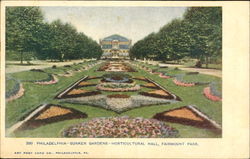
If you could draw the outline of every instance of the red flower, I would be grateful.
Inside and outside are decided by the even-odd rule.
[[[190,87],[195,86],[195,83],[186,83],[179,81],[176,79],[173,80],[173,81],[176,85],[186,87]]]
[[[206,87],[205,89],[204,87],[203,93],[207,98],[213,101],[221,101],[221,98],[217,96],[214,96],[211,91],[210,87]]]

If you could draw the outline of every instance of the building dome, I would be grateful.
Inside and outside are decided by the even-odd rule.
[[[103,39],[102,41],[114,41],[115,40],[124,42],[128,42],[130,40],[126,38],[117,34],[115,34],[110,36],[109,36]]]

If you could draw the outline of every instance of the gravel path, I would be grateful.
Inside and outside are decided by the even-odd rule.
[[[42,69],[50,67],[54,65],[58,66],[69,65],[74,63],[82,62],[82,60],[71,60],[73,61],[61,62],[55,62],[39,61],[35,61],[31,62],[35,65],[22,65],[24,66],[18,65],[14,65],[15,63],[18,64],[21,62],[17,61],[8,61],[6,62],[7,66],[5,71],[7,72],[5,73],[12,73],[24,71],[29,70],[34,68],[38,69]],[[204,74],[216,76],[221,78],[222,76],[222,72],[221,70],[213,69],[195,68],[186,68],[186,67],[182,65],[170,64],[163,64],[170,67],[177,67],[181,69],[186,71],[197,72]],[[11,63],[11,65],[8,65],[8,63]]]
[[[20,64],[20,61],[6,61],[6,67],[5,72],[8,73],[12,73],[26,71],[32,69],[42,69],[46,68],[51,67],[54,65],[58,66],[69,65],[73,64],[74,63],[82,62],[82,60],[71,60],[73,61],[61,62],[55,62],[39,61],[31,61],[33,62],[31,63],[35,65],[19,65],[18,64]],[[14,65],[16,64],[17,64],[18,65]]]
[[[222,78],[222,70],[214,69],[197,68],[195,68],[185,67],[184,65],[170,64],[161,64],[159,65],[163,65],[171,67],[177,67],[181,69],[182,70],[193,72],[198,72],[202,74],[205,74],[215,76]]]
[[[216,76],[222,78],[222,71],[220,70],[214,69],[210,69],[196,68],[186,68],[180,67],[180,69],[187,71],[196,72],[200,72],[198,73],[204,74]]]

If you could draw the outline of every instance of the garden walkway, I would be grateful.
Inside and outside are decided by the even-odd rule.
[[[222,76],[222,70],[214,69],[197,68],[185,67],[184,65],[170,64],[162,64],[160,65],[165,65],[171,67],[177,67],[183,70],[193,72],[198,72],[200,73],[209,75],[216,76],[221,78]]]
[[[221,78],[222,76],[222,70],[215,69],[211,69],[197,68],[187,68],[181,67],[179,68],[186,71],[197,72],[204,74],[216,76]]]
[[[82,62],[82,60],[71,60],[73,61],[61,62],[55,62],[39,61],[32,61],[32,64],[34,65],[25,65],[25,63],[24,61],[24,65],[20,65],[20,61],[6,61],[6,66],[7,66],[5,71],[7,72],[5,73],[12,73],[26,71],[32,69],[42,69],[46,68],[51,67],[54,65],[58,66],[69,65],[73,64],[75,61],[75,63]]]

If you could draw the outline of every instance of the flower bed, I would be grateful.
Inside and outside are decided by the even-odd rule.
[[[53,117],[60,116],[72,113],[72,111],[71,110],[62,108],[57,106],[51,105],[53,106],[51,106],[43,112],[41,113],[36,117],[35,116],[35,120],[41,120]]]
[[[120,98],[122,96],[118,95],[97,95],[95,96],[89,96],[78,98],[69,98],[61,99],[62,102],[66,102],[76,104],[83,104],[88,105],[101,107],[105,109],[112,110],[118,113],[122,113],[123,112],[131,109],[140,107],[145,106],[157,105],[162,104],[168,104],[176,102],[176,100],[170,100],[161,98],[157,98],[139,95],[131,95],[130,97],[126,98]],[[121,95],[124,97],[126,96]],[[118,97],[120,97],[119,98],[115,98]]]
[[[144,92],[139,92],[139,94],[146,96],[154,97],[159,98],[170,99],[174,99],[174,96],[171,94],[163,90],[154,90],[156,91]]]
[[[216,101],[221,101],[222,100],[221,97],[213,95],[211,89],[211,87],[206,87],[205,89],[204,87],[203,93],[209,100]]]
[[[98,76],[90,76],[86,79],[90,80],[95,79],[99,79],[103,77]]]
[[[17,94],[20,89],[20,82],[18,80],[11,78],[7,79],[6,80],[6,92],[5,97],[8,98],[16,94]]]
[[[85,93],[89,92],[89,91],[81,89],[75,89],[71,90],[69,93],[68,91],[68,95],[76,95]]]
[[[147,83],[141,86],[148,88],[158,88],[154,83],[148,82],[150,83]]]
[[[153,71],[149,72],[152,74],[159,75],[162,73],[160,72],[151,72]]]
[[[148,79],[144,77],[135,77],[132,79],[144,81],[148,82]]]
[[[102,93],[98,91],[91,91],[80,89],[74,89],[70,90],[67,94],[62,95],[61,98],[72,98],[81,97],[92,96],[97,95]]]
[[[176,79],[173,80],[173,81],[177,86],[190,87],[195,86],[195,83],[187,83],[179,81]]]
[[[14,78],[19,80],[23,82],[43,82],[52,80],[52,78],[51,74],[47,73],[42,70],[38,69],[33,69],[29,71],[20,72],[16,73],[13,73],[12,75]]]
[[[89,83],[84,83],[87,81],[85,80],[89,80],[87,76],[84,77],[70,85],[70,86],[63,91],[57,94],[55,98],[57,99],[66,98],[73,98],[80,97],[93,96],[98,94],[102,94],[101,93],[100,91],[88,90],[81,89],[81,87],[85,87],[83,86],[79,86],[80,83],[83,82],[83,84],[87,84]],[[91,83],[88,84],[91,84],[92,85]]]
[[[94,86],[97,84],[89,82],[81,81],[83,82],[81,82],[76,86],[81,87]]]
[[[58,81],[58,79],[55,75],[51,74],[53,75],[49,74],[50,77],[51,75],[51,80],[49,81],[41,81],[35,82],[36,84],[47,85],[52,84],[56,84]]]
[[[48,105],[43,105],[39,107],[33,111],[26,115],[26,117],[19,123],[23,123],[14,131],[19,131],[23,130],[32,129],[51,123],[67,120],[75,119],[86,118],[87,116],[88,115],[84,113],[74,109],[65,107],[58,105],[50,104],[46,104]]]
[[[108,98],[129,98],[131,96],[124,94],[114,94],[110,95],[107,95]]]
[[[185,125],[193,126],[201,128],[211,129],[217,132],[220,132],[221,134],[221,126],[211,119],[206,115],[199,110],[194,106],[185,106],[181,107],[169,110],[159,113],[158,113],[152,118],[162,121],[177,123]]]
[[[9,95],[11,96],[7,97],[6,98],[6,102],[10,102],[11,101],[19,98],[23,96],[24,94],[24,89],[22,83],[18,83],[18,86],[16,86],[15,91],[15,92],[11,92],[13,93]],[[17,89],[19,91],[16,92]]]
[[[130,84],[128,83],[103,83],[99,84],[95,87],[99,90],[106,91],[121,92],[132,91],[136,91],[140,89],[140,86],[135,84],[135,83]]]
[[[106,63],[100,67],[97,71],[109,71],[114,72],[112,71],[117,72],[136,72],[136,70],[131,67],[127,64],[123,62],[108,62]]]
[[[105,74],[102,76],[104,80],[108,82],[123,83],[128,82],[131,77],[130,75],[122,73],[107,73],[109,74]]]
[[[62,137],[70,137],[93,138],[97,137],[118,138],[163,138],[178,137],[178,131],[170,126],[166,125],[166,123],[151,119],[135,118],[125,117],[109,117],[105,118],[96,118],[89,121],[71,127],[63,131]]]
[[[106,109],[112,110],[118,113],[120,113],[136,107],[153,105],[166,104],[179,101],[179,99],[174,95],[165,91],[165,89],[161,88],[158,84],[154,83],[149,79],[142,79],[147,80],[159,89],[157,92],[152,92],[147,96],[139,95],[138,96],[136,92],[129,96],[122,93],[115,93],[111,94],[110,92],[103,92],[101,91],[121,92],[132,91],[136,91],[140,89],[140,85],[135,83],[136,82],[130,83],[111,83],[113,82],[105,83],[101,83],[96,86],[97,91],[93,91],[93,86],[90,91],[81,89],[78,89],[80,83],[88,80],[89,78],[86,77],[80,80],[79,80],[69,87],[64,91],[54,98],[59,99],[63,102],[82,104],[102,107]],[[107,93],[108,95],[103,95]],[[149,92],[144,92],[147,93]]]
[[[161,73],[160,72],[159,77],[166,79],[172,78],[170,77],[172,76],[168,76],[163,73]]]

